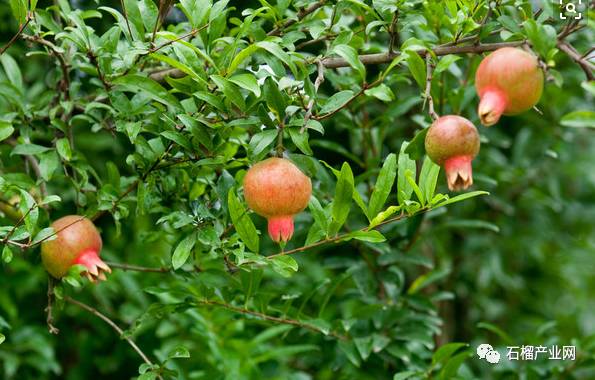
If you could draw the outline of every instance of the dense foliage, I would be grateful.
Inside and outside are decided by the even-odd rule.
[[[593,40],[593,11],[578,21],[559,18],[560,10],[549,1],[297,0],[293,1],[125,0],[118,2],[9,0],[0,9],[0,125],[0,238],[2,254],[0,289],[0,377],[7,379],[273,379],[315,379],[524,378],[595,378],[595,260],[594,81],[589,53]],[[548,79],[537,109],[501,119],[490,129],[479,125],[474,73],[484,55],[505,45],[525,49],[537,54]],[[269,239],[266,219],[248,209],[241,182],[249,167],[271,156],[287,157],[312,179],[313,192],[307,210],[296,215],[293,238],[280,246]],[[103,237],[102,259],[113,269],[105,281],[93,284],[75,266],[63,280],[52,280],[42,266],[39,245],[56,237],[51,222],[71,213],[92,219]],[[433,118],[451,114],[467,117],[479,130],[482,146],[473,163],[474,187],[463,193],[449,192],[441,169],[424,155],[424,137]],[[576,360],[508,361],[506,346],[576,346]],[[478,359],[474,352],[479,343],[491,343],[504,358],[497,366]]]

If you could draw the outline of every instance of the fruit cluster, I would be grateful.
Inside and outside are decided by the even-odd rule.
[[[487,56],[481,63],[476,73],[475,84],[480,100],[478,112],[482,125],[489,126],[497,123],[501,115],[514,115],[532,108],[539,101],[543,88],[543,74],[535,57],[524,50],[513,48],[502,48]],[[251,209],[268,220],[268,233],[273,241],[284,244],[291,239],[294,231],[293,217],[307,207],[312,191],[311,179],[288,159],[274,157],[255,164],[246,173],[243,183],[245,200]],[[49,273],[56,278],[63,278],[72,266],[78,264],[86,268],[85,275],[92,281],[105,279],[105,273],[111,270],[99,257],[102,246],[101,236],[91,221],[81,216],[71,215],[57,220],[52,225],[56,233],[56,238],[43,243],[41,252],[42,262]],[[472,161],[479,152],[480,146],[479,134],[475,126],[467,119],[457,115],[448,115],[437,118],[429,128],[425,140],[426,151],[431,160],[445,169],[449,190],[462,190],[472,185]]]

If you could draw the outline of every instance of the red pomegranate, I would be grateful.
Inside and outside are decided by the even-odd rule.
[[[478,154],[480,147],[479,135],[475,126],[468,120],[462,117],[454,115],[448,115],[439,118],[430,126],[425,139],[425,146],[426,152],[431,160],[437,164],[444,167],[446,174],[449,190],[456,191],[466,189],[473,184],[472,173],[472,160]]]
[[[42,263],[48,272],[54,277],[59,279],[65,276],[72,265],[80,264],[87,268],[86,275],[91,281],[102,280],[106,279],[104,272],[112,273],[110,267],[102,261],[99,256],[102,246],[102,240],[100,235],[93,223],[88,219],[82,216],[74,215],[69,215],[56,220],[51,226],[56,233],[56,238],[42,243],[41,250]]]
[[[530,109],[539,101],[543,90],[544,75],[535,56],[518,48],[504,47],[493,52],[483,59],[477,70],[475,78],[475,86],[480,99],[478,112],[482,125],[491,126],[498,122],[501,115],[515,115]]]
[[[311,179],[305,175],[289,160],[281,158],[270,158],[253,165],[248,171],[243,179],[244,195],[249,207],[255,212],[268,219],[268,233],[273,241],[286,243],[292,237],[294,229],[293,217],[307,207],[312,191]]]

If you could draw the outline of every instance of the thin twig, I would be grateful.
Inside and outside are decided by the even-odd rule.
[[[100,79],[106,92],[109,93],[111,89],[111,84],[107,82],[107,81],[100,68],[99,63],[96,56],[93,51],[89,50],[87,54],[88,57],[91,62],[95,67],[97,71],[99,79]]]
[[[389,29],[390,39],[388,51],[391,53],[394,52],[394,48],[395,46],[398,42],[399,36],[397,27],[398,17],[398,10],[394,13]]]
[[[62,79],[60,82],[60,89],[64,94],[65,100],[70,100],[70,94],[69,90],[70,86],[69,71],[69,66],[64,56],[60,51],[58,47],[52,43],[36,35],[32,36],[31,35],[23,34],[22,37],[25,40],[36,43],[40,44],[48,48],[49,52],[57,58],[62,72]]]
[[[196,29],[194,29],[187,33],[173,40],[168,41],[158,46],[154,47],[151,49],[145,54],[143,55],[154,53],[161,49],[181,40],[195,35],[209,26],[209,23],[206,24]]]
[[[122,6],[123,14],[131,40],[133,39],[132,34],[128,18],[126,7],[125,8],[124,0],[120,0],[121,6]]]
[[[434,67],[433,62],[432,64],[431,57],[429,53],[426,57],[426,73],[427,71],[426,80],[426,85],[424,97],[424,103],[422,108],[425,108],[426,100],[428,104],[428,112],[433,121],[439,118],[438,114],[434,111],[434,103],[433,98],[431,94],[431,89],[432,75]]]
[[[594,80],[594,76],[593,71],[595,71],[595,65],[589,61],[585,58],[581,56],[581,54],[574,49],[574,47],[567,42],[563,41],[559,41],[557,45],[559,49],[565,53],[574,61],[579,65],[584,72],[586,76],[589,81]]]
[[[299,132],[302,133],[307,129],[307,124],[311,117],[312,117],[312,113],[315,102],[315,98],[317,93],[320,86],[324,81],[324,66],[320,59],[317,62],[317,76],[314,83],[314,95],[310,99],[308,104],[306,108],[306,112],[304,118],[304,124]]]
[[[59,329],[54,326],[53,309],[53,304],[55,296],[54,293],[54,286],[55,280],[50,276],[48,276],[47,305],[45,310],[47,314],[46,322],[50,333],[55,335],[59,334]]]
[[[254,316],[264,320],[270,321],[282,324],[292,325],[300,327],[319,333],[326,335],[330,335],[341,340],[346,340],[349,338],[334,331],[324,332],[319,328],[311,324],[305,323],[298,320],[277,317],[258,312],[217,301],[209,300],[196,300],[199,304],[215,306],[227,309],[228,310],[242,314]]]
[[[125,263],[105,262],[110,268],[114,268],[121,269],[125,271],[151,272],[156,273],[166,273],[173,272],[173,269],[169,267],[147,267],[135,265]]]
[[[17,32],[8,42],[4,47],[0,49],[0,56],[17,40],[23,31],[27,26],[29,23],[31,19],[31,15],[32,14],[28,13],[25,21],[19,28]]]
[[[266,259],[269,260],[282,256],[289,255],[297,253],[306,251],[316,247],[331,243],[339,242],[341,240],[347,237],[350,233],[346,233],[329,238],[304,246],[290,250],[280,252],[272,255],[266,256]],[[402,212],[397,216],[386,220],[378,224],[372,228],[368,227],[363,228],[356,231],[361,232],[365,232],[378,229],[380,227],[400,220],[427,212],[430,209],[424,209],[413,214],[409,215]],[[246,264],[252,262],[247,262]]]
[[[288,20],[281,26],[274,29],[267,33],[267,35],[272,36],[276,36],[280,35],[282,31],[292,25],[301,20],[308,15],[314,12],[325,4],[326,0],[321,0],[298,12],[297,19],[292,19]]]
[[[28,162],[36,176],[40,182],[39,187],[41,194],[44,198],[47,196],[47,188],[44,180],[41,173],[41,169],[39,163],[36,158],[32,155],[24,155],[25,160]],[[14,147],[18,144],[17,141],[11,138],[11,139],[6,140],[6,143]]]
[[[109,318],[100,312],[96,309],[72,298],[68,296],[64,297],[65,302],[67,302],[77,306],[87,311],[103,320],[105,322],[117,332],[121,338],[125,339],[133,349],[137,352],[144,362],[151,366],[154,364],[149,359],[145,353],[140,349],[132,339],[125,335],[123,330],[114,322]]]

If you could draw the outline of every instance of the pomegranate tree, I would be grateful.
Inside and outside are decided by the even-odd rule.
[[[425,139],[425,149],[430,159],[437,164],[444,167],[446,174],[449,189],[457,191],[467,188],[473,184],[472,173],[472,160],[478,154],[480,146],[479,135],[475,126],[468,120],[462,117],[455,115],[448,115],[439,118],[430,126]]]
[[[480,99],[478,112],[482,125],[491,126],[498,122],[501,115],[515,115],[530,109],[539,101],[543,90],[544,75],[535,56],[528,52],[517,48],[505,47],[493,52],[483,59],[477,70],[475,78],[475,86]]]
[[[245,175],[243,183],[245,199],[249,207],[255,212],[268,219],[268,233],[273,241],[286,243],[292,237],[294,229],[293,217],[307,207],[312,191],[311,180],[296,166],[289,160],[275,157],[264,160],[252,166]]]
[[[111,272],[109,266],[102,261],[99,256],[102,246],[102,240],[100,235],[93,223],[88,219],[84,217],[76,215],[69,215],[56,220],[51,226],[56,233],[56,238],[42,243],[41,250],[42,263],[48,272],[54,277],[59,279],[65,276],[71,267],[76,264],[83,265],[86,269],[85,273],[89,279],[93,281],[100,280],[105,280],[105,276],[104,272]]]

